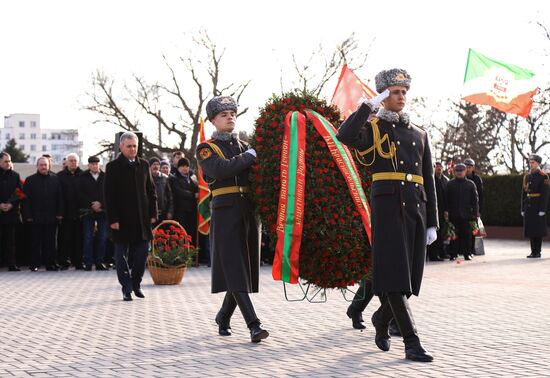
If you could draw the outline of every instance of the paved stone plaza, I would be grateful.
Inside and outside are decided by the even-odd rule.
[[[219,337],[213,319],[223,296],[210,294],[210,269],[206,267],[189,269],[180,286],[154,286],[147,272],[143,287],[147,298],[123,303],[115,271],[99,272],[70,271],[58,272],[0,272],[2,310],[1,314],[0,376],[60,377],[65,376],[85,377],[138,376],[142,377],[257,376],[337,377],[343,376],[404,377],[550,377],[550,246],[543,246],[543,260],[526,259],[528,242],[485,240],[486,256],[479,256],[470,262],[427,263],[421,296],[412,300],[412,307],[423,345],[436,356],[434,363],[413,363],[404,359],[404,348],[400,339],[394,337],[391,352],[382,352],[373,344],[374,331],[370,325],[364,332],[353,330],[345,312],[347,304],[339,291],[329,291],[327,303],[286,302],[281,283],[272,281],[270,267],[262,267],[260,294],[252,297],[258,314],[272,336],[258,344],[252,344],[241,316],[236,313],[232,322],[234,334],[230,337]],[[364,313],[368,320],[379,302],[375,299]],[[290,287],[291,295],[298,296],[297,287]]]

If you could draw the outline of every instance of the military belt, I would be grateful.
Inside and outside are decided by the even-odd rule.
[[[402,181],[413,182],[424,186],[424,180],[422,176],[412,174],[408,173],[408,174],[400,172],[381,172],[379,173],[374,173],[372,176],[372,182],[378,181],[391,180]]]
[[[541,195],[541,193],[527,193],[527,197],[540,197]]]
[[[219,196],[220,195],[238,193],[245,193],[249,192],[249,187],[245,186],[233,186],[229,187],[226,187],[215,189],[211,191],[213,197]]]

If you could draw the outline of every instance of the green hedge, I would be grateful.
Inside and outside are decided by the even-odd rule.
[[[485,225],[494,226],[523,226],[523,221],[520,213],[521,209],[521,188],[523,181],[523,175],[497,175],[495,176],[482,176],[484,187],[484,207],[482,210],[482,219]],[[550,217],[547,217],[548,223],[550,226]]]
[[[494,176],[482,176],[484,187],[484,203],[482,211],[482,219],[485,225],[492,226],[522,226],[523,222],[520,212],[521,210],[521,188],[523,179],[523,175],[496,175]]]

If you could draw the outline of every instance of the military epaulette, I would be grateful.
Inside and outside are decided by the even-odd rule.
[[[539,174],[543,176],[544,176],[548,175],[541,169],[539,169]]]

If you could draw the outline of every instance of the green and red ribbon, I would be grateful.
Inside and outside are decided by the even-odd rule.
[[[272,273],[274,279],[297,284],[299,275],[299,251],[302,237],[304,210],[305,184],[305,170],[306,120],[304,115],[296,111],[287,113],[285,120],[285,128],[281,152],[280,177],[281,187],[279,195],[278,214],[276,229],[278,238],[275,251]]]
[[[299,253],[302,237],[305,195],[305,169],[306,119],[304,115],[295,111],[287,113],[285,120],[285,129],[281,153],[280,177],[281,187],[279,195],[278,214],[276,229],[278,238],[275,251],[272,273],[274,279],[290,283],[298,283],[299,273]],[[366,196],[361,185],[361,181],[350,151],[336,137],[336,129],[322,116],[314,111],[307,109],[306,114],[311,121],[316,130],[323,138],[334,160],[345,179],[352,199],[362,219],[365,230],[372,244],[371,234],[370,211]]]
[[[371,226],[370,217],[370,210],[367,199],[361,184],[361,180],[349,149],[338,140],[336,136],[337,130],[321,115],[312,110],[306,109],[307,116],[312,122],[318,133],[323,137],[334,160],[345,179],[351,196],[357,210],[362,218],[363,224],[369,240],[372,244]]]

